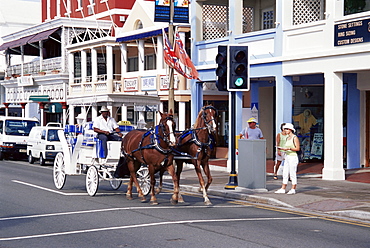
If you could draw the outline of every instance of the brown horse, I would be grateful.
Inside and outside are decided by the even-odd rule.
[[[173,166],[173,156],[171,147],[175,145],[176,139],[174,133],[175,127],[175,123],[173,119],[172,109],[168,115],[160,112],[161,118],[159,123],[154,130],[134,130],[125,135],[122,141],[122,148],[130,174],[130,181],[128,186],[126,195],[127,199],[132,199],[132,185],[134,181],[138,194],[142,201],[146,201],[138,182],[136,175],[136,171],[139,169],[141,164],[146,164],[148,167],[151,179],[151,195],[150,204],[158,204],[155,194],[154,188],[155,184],[155,173],[160,170],[167,170],[172,177],[174,186],[174,193],[171,199],[172,204],[176,204],[178,201],[179,187],[178,179]]]
[[[212,204],[208,197],[207,191],[212,181],[212,177],[210,172],[208,160],[214,148],[214,133],[216,132],[217,124],[216,125],[217,111],[213,106],[209,105],[203,107],[198,114],[195,124],[192,128],[183,132],[177,136],[177,144],[174,150],[175,155],[178,157],[188,157],[188,159],[175,159],[177,166],[176,174],[179,182],[180,180],[180,175],[182,171],[184,162],[189,162],[189,158],[194,167],[199,180],[200,186],[200,190],[203,194],[205,205],[212,205]],[[164,171],[161,171],[160,182],[158,192],[161,192],[162,182],[162,176]],[[202,175],[201,166],[207,178],[207,183],[206,185]],[[182,196],[179,193],[179,201],[183,202]]]

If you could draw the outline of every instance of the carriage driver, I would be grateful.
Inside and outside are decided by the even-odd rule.
[[[122,134],[120,131],[119,126],[115,120],[114,118],[110,117],[109,110],[106,106],[102,106],[101,110],[99,112],[102,114],[93,120],[93,130],[98,134],[97,138],[102,141],[102,144],[104,152],[104,158],[106,158],[107,154],[107,141],[121,141],[122,139]]]

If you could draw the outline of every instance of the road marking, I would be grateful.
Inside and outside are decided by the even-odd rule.
[[[297,220],[308,219],[312,219],[315,217],[283,217],[279,218],[248,218],[228,219],[224,219],[202,220],[193,220],[171,221],[151,223],[139,224],[123,226],[110,227],[102,228],[88,229],[71,231],[52,233],[39,234],[35,235],[24,236],[12,237],[0,238],[0,241],[4,241],[19,240],[39,238],[56,236],[60,236],[76,234],[87,233],[106,231],[117,230],[137,228],[157,226],[166,225],[189,224],[205,223],[226,222],[249,221],[262,221],[285,220]]]
[[[129,207],[115,208],[101,209],[83,210],[79,211],[63,212],[56,213],[42,214],[37,215],[19,216],[0,218],[0,222],[1,221],[15,220],[22,219],[41,218],[46,217],[62,216],[66,215],[81,214],[87,214],[99,212],[119,211],[124,210],[145,210],[160,209],[158,210],[165,209],[171,209],[200,208],[242,208],[246,206],[237,205],[233,205],[231,206],[157,206],[135,207]]]
[[[25,185],[28,186],[50,192],[62,195],[72,196],[73,195],[89,195],[86,193],[66,193],[59,191],[51,189],[44,187],[29,183],[16,180],[12,180],[12,182]]]

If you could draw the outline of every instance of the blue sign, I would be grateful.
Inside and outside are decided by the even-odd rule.
[[[361,20],[344,23],[339,24],[335,25],[335,33],[334,46],[339,46],[355,44],[367,42],[370,42],[370,19],[365,19],[367,20]]]

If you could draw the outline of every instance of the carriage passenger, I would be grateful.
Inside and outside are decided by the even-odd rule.
[[[115,120],[114,118],[110,117],[109,110],[106,106],[103,106],[100,111],[98,111],[102,114],[93,120],[93,126],[94,132],[98,133],[97,138],[102,141],[102,144],[104,152],[104,158],[106,158],[107,154],[107,141],[121,141],[122,139],[122,134],[120,131],[119,126]]]

